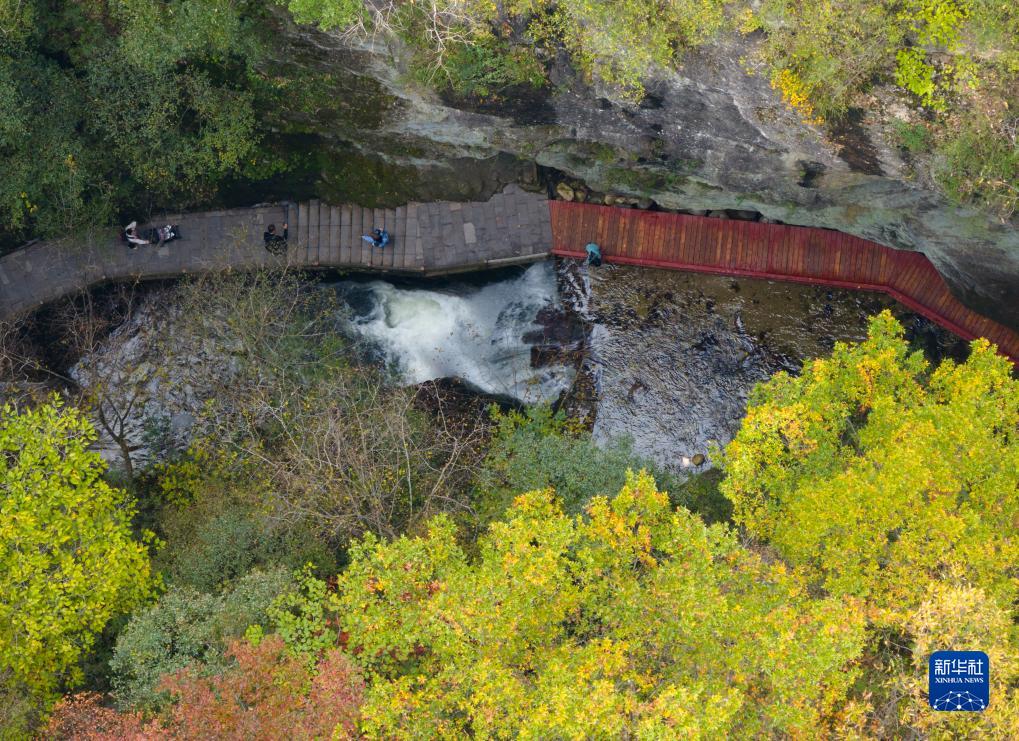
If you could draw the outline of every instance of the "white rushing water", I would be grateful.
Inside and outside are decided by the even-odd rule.
[[[436,290],[398,287],[383,281],[364,283],[345,282],[336,286],[353,310],[352,329],[382,351],[387,363],[396,369],[405,383],[412,384],[445,377],[457,377],[488,393],[503,394],[528,403],[553,400],[572,383],[574,369],[561,365],[531,368],[532,345],[524,336],[542,328],[534,321],[541,310],[559,305],[555,272],[550,261],[531,265],[522,275],[478,286],[459,284]]]

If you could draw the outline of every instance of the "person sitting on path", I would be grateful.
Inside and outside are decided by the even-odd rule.
[[[595,267],[600,267],[602,263],[602,257],[599,246],[592,242],[586,245],[585,250],[587,254],[585,264]]]
[[[124,228],[122,236],[123,240],[126,241],[131,249],[136,249],[138,245],[146,245],[151,244],[151,241],[141,236],[138,232],[137,225],[137,221],[132,221]]]
[[[362,239],[372,244],[374,247],[383,248],[389,243],[390,239],[389,233],[384,229],[374,228],[370,235],[362,235]]]
[[[179,227],[171,224],[166,225],[155,230],[159,245],[171,241],[181,238]]]
[[[275,224],[269,224],[263,236],[265,247],[271,254],[281,254],[287,250],[288,246],[288,223],[284,223],[282,235],[277,234]]]
[[[163,244],[178,238],[179,234],[174,226],[169,224],[162,227],[155,227],[145,230],[145,236],[150,244],[154,244],[157,248],[161,248]]]

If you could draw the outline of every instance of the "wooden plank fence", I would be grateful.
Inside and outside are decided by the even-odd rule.
[[[550,204],[554,255],[585,258],[584,246],[590,241],[598,244],[606,262],[779,280],[885,292],[905,305],[964,338],[984,337],[996,344],[1001,352],[1019,365],[1019,334],[965,307],[954,295],[930,261],[920,252],[893,249],[852,235],[830,230],[636,210],[553,200]]]

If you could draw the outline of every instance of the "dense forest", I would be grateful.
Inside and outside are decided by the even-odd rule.
[[[187,277],[163,286],[175,329],[156,341],[166,358],[193,346],[222,363],[186,362],[172,374],[156,366],[112,370],[94,359],[117,340],[136,287],[116,286],[64,300],[24,326],[0,322],[0,738],[138,739],[417,738],[1019,738],[1019,386],[1014,365],[985,340],[973,340],[965,357],[930,362],[888,311],[870,317],[868,335],[757,384],[735,436],[683,473],[642,455],[627,439],[595,439],[590,420],[558,403],[528,406],[431,382],[408,386],[355,344],[339,324],[336,297],[303,275],[284,269]],[[295,23],[392,47],[411,86],[473,101],[562,84],[549,71],[566,59],[579,83],[609,90],[619,105],[640,106],[650,81],[722,37],[745,41],[747,74],[762,76],[802,121],[822,132],[855,110],[908,102],[908,116],[893,123],[897,146],[914,154],[949,201],[978,208],[1008,228],[1019,208],[1019,8],[1002,0],[518,0],[512,2],[361,0],[0,0],[0,247],[112,226],[165,209],[218,205],[309,176],[303,117],[328,89],[328,72],[283,63],[280,30]],[[980,649],[990,657],[991,704],[983,713],[931,712],[926,681],[929,655],[944,648]],[[183,443],[171,419],[139,418],[156,385],[204,400]],[[142,423],[145,455],[127,429]],[[115,451],[104,459],[95,449],[101,437]]]
[[[829,2],[702,0],[587,2],[360,2],[356,0],[289,0],[286,5],[296,21],[390,43],[407,61],[408,76],[420,84],[484,99],[510,86],[548,86],[547,65],[562,51],[583,79],[608,85],[620,100],[640,101],[646,80],[680,64],[692,48],[727,35],[746,35],[754,42],[743,61],[749,73],[765,76],[802,118],[822,126],[837,123],[851,107],[873,109],[904,101],[914,113],[892,121],[898,144],[928,166],[932,177],[955,201],[976,204],[1007,220],[1019,204],[1019,17],[1014,4],[995,0],[910,0],[900,3],[860,0]],[[152,0],[82,1],[4,0],[0,5],[0,147],[6,167],[0,190],[0,228],[5,243],[114,223],[126,214],[212,203],[241,184],[263,183],[302,166],[303,157],[288,144],[287,135],[301,133],[300,116],[326,88],[325,74],[282,64],[278,47],[283,8],[244,0]]]
[[[90,410],[129,406],[130,391],[95,385],[87,397],[45,397],[5,405],[0,426],[0,489],[3,493],[0,638],[3,666],[3,727],[15,738],[31,731],[66,738],[491,737],[852,736],[973,735],[1011,739],[1019,728],[1019,640],[1016,634],[1019,386],[1008,362],[979,340],[965,362],[930,367],[887,312],[872,319],[869,339],[806,364],[797,377],[781,372],[755,391],[741,429],[727,448],[712,452],[722,471],[679,478],[634,455],[625,444],[596,446],[583,423],[541,407],[460,415],[427,391],[394,387],[375,366],[360,364],[331,327],[333,314],[321,294],[290,275],[268,273],[239,278],[206,278],[176,287],[185,325],[198,341],[229,347],[234,361],[220,376],[190,446],[162,445],[145,465],[109,468],[89,447],[96,437]],[[982,713],[929,713],[922,677],[932,649],[977,645],[991,657],[993,704]]]

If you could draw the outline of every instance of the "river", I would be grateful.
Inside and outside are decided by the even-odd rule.
[[[933,358],[965,352],[963,343],[882,295],[792,284],[620,266],[586,268],[573,261],[547,261],[526,267],[424,283],[350,279],[321,284],[341,299],[338,329],[359,340],[364,354],[391,369],[397,383],[410,385],[441,378],[457,378],[479,392],[520,403],[554,403],[586,422],[598,442],[628,436],[636,452],[678,472],[710,466],[709,444],[728,442],[739,426],[752,387],[780,370],[797,372],[805,360],[828,354],[836,341],[864,339],[868,318],[887,306],[905,323],[907,335]],[[159,420],[183,446],[196,413],[215,390],[162,380],[190,378],[190,367],[231,367],[230,349],[183,344],[168,354],[157,339],[178,337],[177,312],[168,293],[158,290],[147,297],[130,321],[112,334],[99,355],[89,356],[68,373],[87,388],[93,375],[105,379],[110,390],[137,395],[125,432],[141,461],[147,457],[146,430]],[[116,446],[104,438],[101,453],[112,461],[119,456]]]
[[[445,377],[457,377],[484,393],[508,397],[524,403],[555,402],[572,384],[576,369],[567,363],[535,364],[534,350],[544,344],[538,317],[561,308],[553,262],[542,262],[500,278],[447,280],[431,284],[396,285],[386,281],[343,281],[332,285],[349,310],[351,330],[367,343],[376,356],[392,368],[407,385]]]
[[[858,341],[865,337],[868,317],[888,307],[905,323],[909,336],[933,356],[960,352],[956,339],[883,295],[795,284],[608,265],[594,270],[565,261],[540,263],[493,280],[464,280],[412,286],[379,281],[342,281],[333,286],[351,309],[351,327],[407,384],[455,375],[484,392],[509,396],[525,403],[562,401],[572,413],[586,416],[597,441],[630,436],[636,451],[677,472],[697,467],[712,441],[725,444],[737,430],[752,387],[780,370],[797,372],[805,360],[829,353],[836,341]]]

